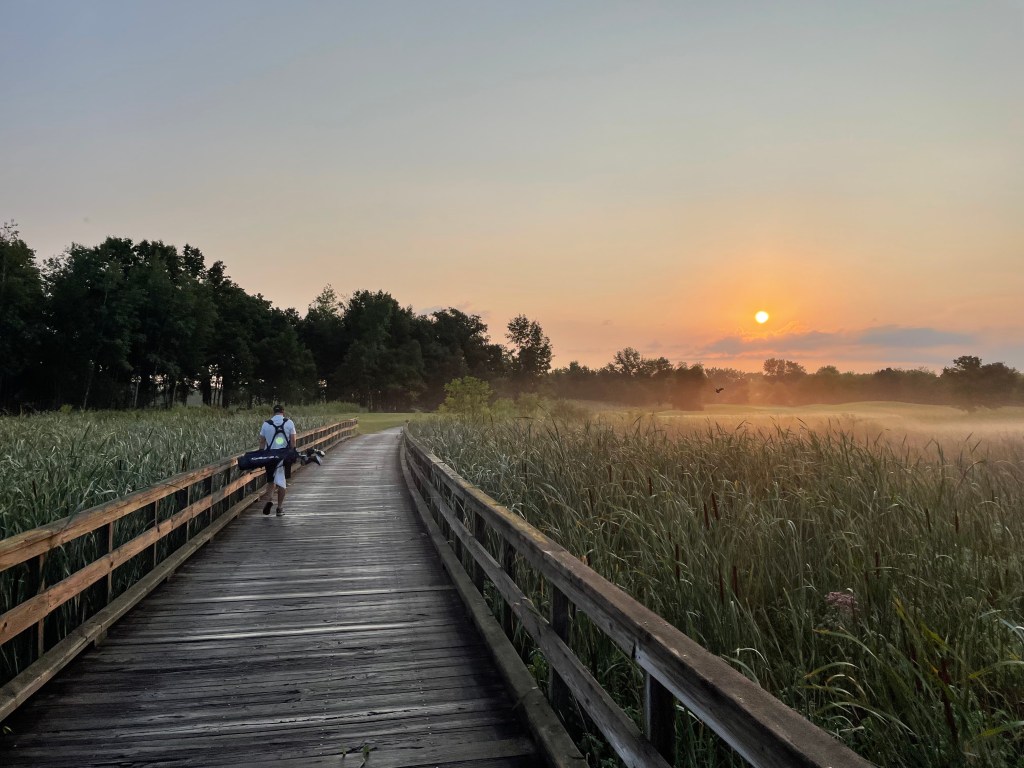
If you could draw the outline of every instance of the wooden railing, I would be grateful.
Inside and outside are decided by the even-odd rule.
[[[266,479],[263,470],[243,472],[237,468],[237,455],[200,468],[186,471],[146,489],[0,541],[0,575],[9,585],[18,584],[24,598],[0,616],[0,650],[13,659],[18,650],[14,645],[29,640],[32,662],[0,688],[0,722],[86,647],[103,639],[108,628],[255,500]],[[355,434],[356,418],[299,434],[296,447],[327,449]],[[78,568],[52,585],[46,584],[47,562],[81,541],[76,559]],[[76,615],[68,630],[48,618],[71,601],[78,601],[88,615]],[[133,560],[134,568],[117,570]],[[128,578],[114,578],[129,569]],[[82,550],[89,553],[81,564]]]
[[[677,702],[714,731],[751,765],[768,768],[863,768],[872,765],[582,563],[575,556],[469,483],[406,433],[403,448],[403,468],[416,504],[438,524],[481,593],[487,580],[502,598],[502,625],[511,636],[514,615],[544,655],[549,666],[548,695],[556,709],[564,711],[571,695],[627,766],[664,767],[674,762]],[[643,674],[644,732],[626,715],[568,646],[574,611],[582,612],[637,665]],[[514,580],[522,562],[544,579],[550,594],[550,615],[544,616]]]

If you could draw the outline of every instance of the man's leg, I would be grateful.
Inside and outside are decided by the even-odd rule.
[[[277,516],[283,515],[283,506],[286,490],[286,485],[287,469],[283,462],[277,466],[275,473],[275,483],[277,486],[277,495],[278,501],[277,512]]]
[[[272,500],[273,496],[273,491],[275,484],[275,470],[271,467],[265,468],[266,482],[266,487],[262,499],[264,501],[263,510],[263,515],[269,515],[273,504]]]

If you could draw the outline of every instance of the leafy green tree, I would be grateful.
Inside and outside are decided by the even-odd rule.
[[[612,365],[618,372],[626,376],[631,377],[639,375],[642,365],[642,357],[638,350],[631,347],[627,347],[614,354]]]
[[[923,403],[943,402],[938,377],[931,371],[918,369],[906,370],[888,367],[869,374],[862,375],[850,374],[843,374],[831,377],[829,387],[824,396],[833,398],[824,402],[839,402],[860,399],[886,400]]]
[[[263,319],[270,311],[270,304],[261,297],[250,296],[226,275],[223,262],[217,261],[209,268],[203,284],[209,298],[216,308],[216,316],[204,367],[204,379],[201,383],[204,401],[227,408],[245,399],[254,402],[252,383],[257,375],[257,360],[254,348],[263,333]],[[219,395],[219,403],[215,403],[215,394]]]
[[[345,353],[334,374],[340,396],[357,402],[370,410],[394,410],[411,408],[424,390],[424,366],[421,346],[415,332],[415,316],[410,308],[402,308],[392,296],[384,292],[357,291],[347,303],[342,324],[342,335]]]
[[[675,399],[673,381],[674,367],[666,357],[650,358],[645,357],[633,347],[627,347],[613,354],[613,361],[609,364],[607,372],[614,382],[612,386],[619,391],[614,397],[615,400],[632,404],[657,403]]]
[[[793,361],[776,358],[770,358],[764,361],[763,367],[764,373],[768,379],[781,382],[791,382],[806,375],[806,369],[801,365]]]
[[[488,382],[469,376],[449,381],[444,387],[446,398],[438,409],[442,412],[474,417],[478,417],[485,413],[493,396],[493,392]]]
[[[455,308],[448,308],[417,319],[417,334],[423,354],[425,387],[422,402],[429,407],[437,404],[444,398],[444,385],[453,379],[469,375],[480,379],[491,380],[503,374],[502,346],[490,342],[487,332],[487,327],[477,315],[468,315]]]
[[[750,401],[750,382],[752,378],[759,377],[761,374],[751,373],[732,368],[708,367],[705,372],[708,379],[708,397],[718,403],[745,404]]]
[[[298,326],[299,338],[311,354],[314,362],[318,393],[322,399],[339,399],[334,374],[341,362],[345,351],[343,315],[345,305],[331,285],[327,285],[308,307],[307,313]]]
[[[158,241],[142,241],[135,245],[127,238],[109,238],[93,249],[73,244],[63,255],[47,262],[45,271],[47,338],[44,347],[44,363],[67,374],[55,378],[54,403],[77,402],[83,407],[134,407],[154,404],[159,397],[165,405],[184,399],[204,374],[206,357],[216,315],[214,300],[200,280],[204,273],[202,252],[188,245],[181,255],[176,248]]]
[[[956,358],[953,362],[953,366],[944,368],[941,377],[949,386],[955,400],[960,407],[970,411],[980,407],[995,407],[1016,402],[1022,385],[1021,375],[1014,369],[1001,362],[983,364],[981,357],[967,355]]]
[[[703,410],[704,396],[708,386],[708,379],[703,368],[699,363],[688,367],[686,363],[681,363],[671,374],[671,401],[674,407],[681,410]]]
[[[132,366],[129,357],[134,338],[138,331],[139,306],[146,298],[128,285],[126,274],[135,261],[131,240],[110,238],[93,248],[73,244],[60,256],[47,260],[43,272],[47,301],[46,323],[48,334],[44,344],[44,363],[50,370],[63,372],[54,382],[54,400],[57,405],[65,402],[76,403],[85,409],[91,406],[114,407],[125,405]]]
[[[203,273],[203,255],[189,245],[181,256],[175,247],[159,242],[142,241],[134,246],[135,261],[126,274],[127,285],[139,297],[138,327],[130,355],[134,388],[131,406],[151,404],[159,394],[165,406],[177,401],[184,402],[201,377],[217,311],[208,292],[203,290],[199,279]]]
[[[552,351],[550,340],[544,333],[539,323],[529,320],[525,315],[518,315],[508,323],[506,337],[512,347],[509,362],[513,381],[521,387],[529,389],[534,388],[551,367]]]
[[[794,404],[799,400],[800,392],[800,383],[808,375],[803,366],[793,361],[776,358],[769,358],[763,363],[764,380],[768,388],[770,401],[785,404]]]
[[[316,366],[312,353],[301,343],[297,329],[300,320],[293,312],[271,308],[262,317],[260,338],[254,340],[252,346],[255,362],[255,373],[252,378],[251,389],[261,402],[294,401],[317,399]]]
[[[43,285],[40,271],[34,260],[35,254],[20,237],[15,224],[11,222],[0,226],[0,408],[8,408],[26,401],[30,396],[26,391],[26,376],[37,363],[42,321]]]

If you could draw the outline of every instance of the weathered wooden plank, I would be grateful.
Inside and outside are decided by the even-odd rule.
[[[113,732],[107,740],[89,744],[96,752],[83,764],[159,760],[170,755],[185,755],[177,758],[178,764],[195,765],[243,765],[274,764],[273,760],[330,755],[342,766],[341,756],[348,752],[354,759],[363,744],[372,748],[373,764],[388,761],[395,765],[424,765],[415,758],[446,750],[447,758],[466,759],[488,759],[499,756],[534,754],[533,745],[517,731],[514,723],[484,711],[465,712],[458,708],[444,706],[434,709],[421,707],[416,715],[388,721],[376,719],[369,723],[329,715],[305,720],[301,725],[286,721],[265,720],[253,723],[249,728],[234,730],[216,725],[189,732],[179,730],[171,734],[158,734],[143,743],[127,741],[125,735]],[[68,741],[66,749],[58,749],[41,744],[26,744],[18,749],[18,760],[31,760],[33,765],[83,765],[66,761],[79,759],[83,744]],[[254,734],[259,741],[259,749],[252,749]],[[498,742],[515,743],[495,747]],[[245,757],[240,759],[239,749],[244,751]]]
[[[489,607],[478,590],[478,584],[470,579],[462,570],[461,565],[429,511],[422,496],[414,493],[413,499],[421,519],[438,553],[449,572],[477,627],[487,639],[488,646],[517,701],[517,709],[535,735],[546,762],[553,768],[578,768],[585,765],[586,761],[557,719],[531,675],[523,666],[516,650],[492,615]],[[401,458],[402,471],[410,491],[414,489],[413,468],[407,460],[407,454],[403,447]],[[483,549],[483,542],[474,538],[474,546]],[[478,566],[478,574],[486,575],[486,568]]]
[[[244,485],[247,480],[243,477],[214,493],[212,497],[203,498],[188,506],[109,553],[0,616],[0,644],[7,642],[25,629],[37,622],[127,561],[204,511],[216,502]]]
[[[167,578],[176,568],[222,529],[251,502],[251,498],[242,501],[216,521],[207,531],[182,548],[111,603],[71,633],[48,652],[0,689],[0,723],[41,687],[83,651],[89,644],[94,642],[141,600]]]
[[[628,655],[752,764],[766,768],[840,768],[865,768],[871,764],[824,732],[575,558],[572,554],[470,484],[414,440],[406,436],[414,471],[429,472],[448,493],[460,494],[468,508],[484,517],[489,528],[508,541],[527,562],[561,591]],[[424,484],[430,490],[434,488],[432,481]]]
[[[395,435],[374,436],[348,446],[344,456],[371,458],[344,462],[330,454],[323,467],[308,470],[287,496],[285,517],[264,517],[255,506],[208,545],[123,621],[111,628],[103,645],[89,651],[7,721],[15,733],[0,735],[0,765],[247,766],[359,765],[358,746],[372,744],[370,765],[522,768],[541,764],[536,749],[513,713],[512,699],[412,514],[404,484],[399,481]],[[349,490],[336,494],[338,480],[375,477],[382,482],[341,482]]]
[[[518,587],[457,517],[433,486],[428,486],[428,490],[441,514],[448,521],[450,529],[472,555],[478,566],[482,568],[544,654],[550,667],[558,671],[559,678],[609,742],[626,765],[632,768],[669,768],[664,759],[571,651],[557,629],[544,618],[529,598],[524,595]],[[412,467],[414,475],[418,468]]]

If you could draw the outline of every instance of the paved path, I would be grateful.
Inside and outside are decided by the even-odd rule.
[[[391,431],[352,439],[330,452],[322,467],[310,467],[292,484],[282,518],[263,516],[255,504],[112,630],[102,646],[83,655],[7,721],[16,732],[0,737],[0,766],[331,766],[335,768],[418,766],[521,768],[542,764],[512,712],[512,702],[411,508],[398,465],[398,432]]]

